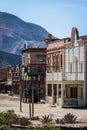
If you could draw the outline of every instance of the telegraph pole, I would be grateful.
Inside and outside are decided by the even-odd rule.
[[[32,77],[32,118],[34,115],[34,78],[36,77]]]
[[[34,115],[34,86],[32,86],[32,118]]]
[[[29,92],[28,97],[29,109],[29,117],[31,117],[31,98],[30,100],[31,96],[30,98],[31,87],[31,83],[29,83],[29,90],[28,94]]]
[[[22,112],[22,83],[20,83],[20,112]],[[22,81],[21,80],[21,82],[22,82]]]
[[[29,117],[31,117],[31,106],[30,97],[29,100]]]

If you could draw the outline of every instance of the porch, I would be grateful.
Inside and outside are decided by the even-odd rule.
[[[63,83],[59,84],[54,84],[56,83],[50,84],[48,83],[46,86],[46,102],[50,104],[51,105],[57,104],[59,106],[69,108],[84,107],[85,105],[84,101],[83,88],[83,83],[78,82],[78,84],[69,84],[67,81],[67,84],[61,84]]]

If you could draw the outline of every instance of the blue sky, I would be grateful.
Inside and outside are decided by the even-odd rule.
[[[79,35],[87,35],[87,27],[86,29],[87,23],[87,0],[0,0],[0,11],[3,12],[7,12],[13,14],[17,16],[23,20],[27,22],[31,22],[39,25],[43,27],[50,33],[55,36],[59,38],[70,37],[71,33],[71,29],[73,26],[78,28],[79,32]]]

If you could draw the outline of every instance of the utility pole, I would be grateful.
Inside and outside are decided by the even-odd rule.
[[[34,86],[32,86],[32,118],[34,115]]]
[[[31,101],[29,97],[29,116],[30,118],[31,116],[31,102],[30,101]]]
[[[20,83],[20,112],[22,112],[22,83]]]
[[[32,118],[34,115],[34,81],[35,77],[32,77]]]
[[[40,73],[38,76],[38,96],[39,98],[38,99],[40,103]]]
[[[28,94],[29,92],[28,97],[29,109],[29,117],[31,117],[31,98],[30,100],[31,96],[30,98],[31,87],[31,83],[29,83],[29,90]]]

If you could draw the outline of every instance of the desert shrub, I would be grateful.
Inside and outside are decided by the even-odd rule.
[[[26,126],[30,124],[31,124],[31,123],[28,118],[24,117],[20,117],[19,120],[20,125]]]
[[[14,112],[14,110],[7,110],[5,113],[4,111],[0,113],[0,124],[2,125],[6,125],[11,126],[12,122],[13,123],[17,124],[18,122],[18,117]]]
[[[1,125],[0,128],[0,130],[11,130],[11,128],[5,125]]]
[[[57,124],[64,124],[64,120],[62,119],[57,118],[55,121]]]
[[[74,123],[76,121],[77,117],[71,113],[68,113],[64,115],[63,120],[65,123]]]
[[[48,123],[52,121],[52,118],[48,115],[44,115],[44,117],[43,115],[41,119],[40,119],[42,123]]]
[[[0,112],[0,125],[3,125],[4,123],[4,113],[2,112]]]

